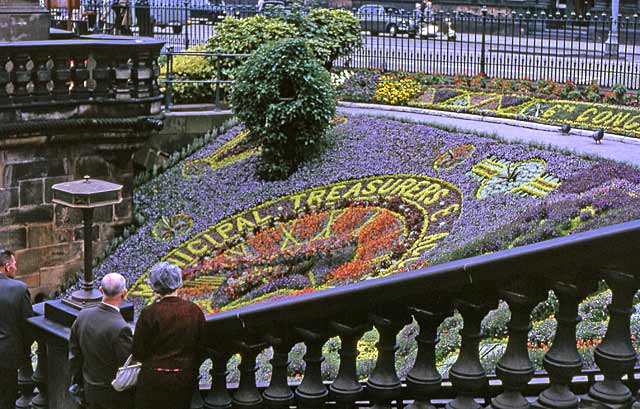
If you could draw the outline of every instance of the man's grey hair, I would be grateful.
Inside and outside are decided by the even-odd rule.
[[[153,291],[161,295],[165,295],[170,293],[182,286],[182,270],[177,266],[169,262],[159,262],[152,267],[148,277],[148,283]]]
[[[117,273],[109,273],[103,277],[101,283],[101,287],[103,292],[105,296],[110,297],[114,297],[118,295],[123,292],[126,288],[126,282],[125,278],[121,275]]]
[[[10,250],[4,249],[0,249],[0,268],[4,268],[5,266],[11,262],[14,255]]]

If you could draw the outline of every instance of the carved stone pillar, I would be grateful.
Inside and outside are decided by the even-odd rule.
[[[527,346],[529,332],[531,328],[530,315],[537,301],[525,295],[508,291],[502,291],[501,296],[508,304],[511,311],[511,319],[508,326],[509,335],[506,351],[496,366],[496,374],[503,383],[505,391],[492,400],[491,407],[498,409],[526,409],[530,407],[529,403],[524,397],[522,392],[533,376],[535,368],[529,358]]]
[[[34,75],[32,76],[34,85],[33,97],[34,101],[44,101],[49,100],[49,91],[47,87],[48,83],[52,80],[52,71],[46,66],[49,59],[48,53],[45,51],[35,52],[32,58],[34,64],[33,73]]]
[[[46,378],[47,380],[47,359],[46,342],[38,338],[37,343],[37,366],[32,378],[37,388],[38,392],[31,402],[31,407],[34,409],[48,409],[48,400]]]
[[[401,382],[397,374],[395,367],[395,354],[397,347],[396,337],[399,332],[409,321],[403,316],[401,320],[398,316],[390,317],[384,317],[380,315],[371,314],[370,320],[379,332],[379,341],[376,345],[378,351],[378,355],[375,368],[367,381],[367,390],[374,404],[372,408],[376,409],[391,408],[391,402],[399,398],[401,390]]]
[[[270,337],[268,341],[271,343],[273,350],[273,356],[271,360],[272,368],[272,374],[269,387],[263,392],[263,396],[266,406],[273,408],[287,408],[293,403],[294,395],[288,384],[287,374],[287,369],[290,362],[288,356],[289,352],[293,345],[293,341],[284,338],[274,337]]]
[[[86,86],[86,81],[89,79],[90,75],[85,59],[88,59],[88,54],[81,52],[76,52],[73,56],[73,65],[71,78],[73,83],[73,87],[71,91],[72,98],[78,100],[84,100],[88,99],[90,93]]]
[[[194,390],[194,391],[190,405],[190,409],[204,409],[204,403],[200,389],[200,388],[199,381]]]
[[[56,52],[53,57],[54,64],[53,71],[53,98],[58,101],[67,100],[69,99],[69,83],[71,79],[70,55],[62,48]]]
[[[481,321],[492,306],[465,300],[456,300],[457,308],[463,317],[464,325],[460,333],[462,338],[459,356],[455,363],[450,370],[449,377],[454,387],[457,397],[446,405],[446,409],[479,409],[480,405],[473,399],[477,396],[481,396],[488,383],[486,375],[479,358],[479,344],[482,337]]]
[[[18,370],[18,388],[20,391],[20,396],[17,400],[15,404],[15,409],[29,409],[34,395],[34,387],[32,363],[30,361]]]
[[[6,91],[6,87],[11,81],[11,74],[7,67],[10,62],[9,54],[0,53],[0,105],[8,104],[9,101],[9,97]]]
[[[571,379],[579,372],[582,365],[582,360],[576,346],[576,326],[580,319],[578,315],[578,306],[581,298],[575,285],[559,282],[553,287],[559,302],[559,309],[556,319],[558,323],[556,332],[552,346],[544,357],[543,364],[549,375],[550,381],[550,386],[540,394],[538,400],[533,406],[543,408],[576,408],[579,400],[570,388]]]
[[[364,333],[370,329],[371,325],[367,323],[358,325],[351,325],[334,321],[329,324],[337,333],[341,339],[340,358],[340,364],[338,374],[336,378],[329,387],[331,395],[342,408],[348,408],[352,407],[354,402],[359,398],[363,390],[363,386],[358,382],[356,368],[356,363],[358,354],[357,343]]]
[[[114,94],[114,88],[112,72],[111,68],[109,66],[109,57],[107,56],[107,52],[102,52],[98,53],[94,53],[93,57],[95,61],[95,67],[93,70],[93,79],[95,82],[95,88],[93,93],[96,98],[113,98]]]
[[[131,98],[131,91],[129,83],[131,76],[131,67],[128,61],[128,55],[121,54],[116,56],[112,65],[114,73],[115,85],[115,94],[116,100],[125,100]]]
[[[314,409],[322,407],[328,394],[328,390],[322,381],[321,364],[324,360],[322,353],[322,347],[327,339],[327,335],[321,331],[317,331],[300,328],[296,328],[296,332],[300,334],[304,340],[307,349],[304,358],[306,365],[302,382],[295,391],[295,397],[298,402],[301,409]]]
[[[595,383],[589,390],[588,397],[582,401],[588,405],[601,406],[629,407],[632,400],[632,394],[628,387],[620,380],[622,376],[633,371],[636,361],[636,354],[631,341],[630,324],[630,318],[634,310],[633,303],[633,298],[639,287],[638,281],[633,275],[617,272],[609,272],[606,281],[610,288],[613,296],[612,301],[608,307],[610,318],[606,334],[602,343],[597,346],[595,352],[595,360],[604,375],[604,380]]]
[[[227,368],[227,362],[231,354],[225,351],[220,351],[209,349],[208,352],[209,356],[212,361],[212,366],[210,373],[212,381],[211,388],[206,395],[204,401],[204,409],[229,409],[232,405],[232,399],[227,389],[226,378],[228,373]]]
[[[28,90],[27,86],[31,81],[32,62],[28,53],[24,52],[15,53],[12,59],[13,65],[13,86],[14,84],[13,99],[14,103],[19,103],[21,104],[31,102],[31,95]]]
[[[410,309],[421,330],[416,338],[418,346],[418,350],[415,362],[413,367],[408,374],[406,380],[409,396],[414,399],[414,403],[408,406],[407,409],[432,409],[435,407],[430,404],[430,399],[441,387],[442,378],[437,369],[435,351],[439,338],[437,334],[438,327],[448,314],[440,311],[429,311],[417,308]]]
[[[256,358],[263,346],[262,344],[257,345],[253,345],[242,343],[240,352],[241,358],[241,362],[239,366],[240,375],[240,379],[237,391],[233,395],[232,399],[234,407],[248,409],[257,409],[261,407],[263,401],[260,393],[257,389],[255,375],[257,369]]]
[[[149,53],[139,53],[133,60],[132,74],[133,90],[133,94],[135,98],[143,98],[151,96],[151,83],[153,71],[152,71]]]

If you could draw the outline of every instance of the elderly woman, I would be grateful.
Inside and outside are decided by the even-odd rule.
[[[180,268],[168,262],[160,262],[153,266],[149,275],[148,282],[154,292],[159,295],[157,301],[142,310],[137,322],[134,335],[132,352],[134,359],[142,363],[142,368],[138,379],[135,405],[136,409],[189,409],[191,398],[198,381],[197,375],[199,367],[204,357],[203,344],[205,319],[201,309],[193,303],[177,297],[177,290],[182,284],[182,273]]]

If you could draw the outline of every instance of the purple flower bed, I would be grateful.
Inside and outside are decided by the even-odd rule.
[[[378,79],[381,74],[366,72],[356,72],[355,74],[345,80],[345,82],[338,87],[337,91],[346,99],[355,102],[372,102],[376,94]]]
[[[449,231],[450,235],[434,249],[420,255],[425,262],[432,263],[489,252],[622,222],[640,217],[640,188],[640,172],[626,165],[600,160],[589,160],[523,145],[505,144],[493,139],[466,134],[451,133],[425,126],[355,115],[335,128],[335,141],[322,156],[302,165],[287,181],[263,182],[254,177],[255,156],[188,178],[182,175],[182,163],[170,169],[135,191],[136,206],[148,222],[121,244],[113,255],[104,261],[97,270],[98,277],[110,271],[124,274],[131,285],[156,262],[200,232],[238,212],[280,197],[335,182],[378,175],[420,175],[441,179],[459,188],[463,196],[461,213]],[[546,163],[545,173],[560,181],[546,196],[524,195],[502,192],[479,200],[475,193],[482,182],[471,171],[475,164],[492,158],[507,161],[514,166],[523,161],[541,160]],[[167,217],[178,213],[187,214],[194,220],[188,234],[161,241],[152,236],[153,224],[162,217]],[[476,148],[472,155],[451,168],[435,170],[433,164],[438,155],[464,144],[473,144]],[[273,290],[284,288],[298,290],[314,284],[297,276],[289,280],[279,279],[248,294],[244,298],[258,298]],[[235,136],[242,129],[236,126],[187,160],[206,157]],[[147,300],[143,297],[133,297],[138,307]]]

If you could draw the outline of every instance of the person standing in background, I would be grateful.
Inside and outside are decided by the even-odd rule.
[[[142,310],[135,327],[133,346],[133,359],[143,364],[138,379],[135,403],[136,409],[189,409],[192,396],[198,384],[198,370],[205,357],[204,350],[204,336],[205,320],[203,312],[196,304],[179,298],[177,291],[182,285],[182,272],[180,268],[168,262],[159,262],[150,269],[148,284],[159,297],[156,301]]]
[[[0,256],[0,384],[0,409],[14,409],[18,393],[17,384],[17,376],[18,368],[30,362],[30,348],[32,341],[28,328],[27,319],[33,315],[30,296],[27,285],[21,281],[14,279],[17,271],[17,262],[14,254],[8,250],[0,249]]]
[[[115,378],[118,368],[123,365],[130,354],[133,338],[131,329],[122,316],[119,308],[127,293],[125,277],[116,273],[111,273],[104,276],[101,282],[100,290],[103,295],[102,302],[94,307],[83,309],[80,313],[72,326],[69,344],[69,361],[73,383],[84,386],[84,397],[89,409],[130,409],[133,405],[133,395],[132,391],[116,392],[111,385],[111,381]]]

